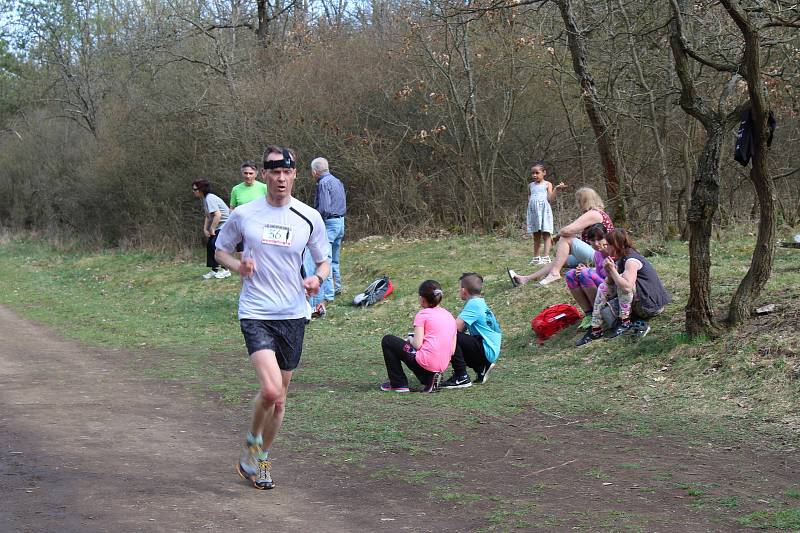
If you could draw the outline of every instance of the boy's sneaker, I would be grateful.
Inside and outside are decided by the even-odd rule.
[[[470,377],[466,374],[458,378],[455,374],[446,380],[441,382],[440,387],[444,389],[447,388],[466,388],[471,386],[472,384]]]
[[[258,466],[257,455],[260,451],[257,445],[245,445],[239,461],[237,465],[237,473],[244,479],[246,479],[252,482],[255,478],[258,472]]]
[[[212,270],[203,275],[202,274],[202,278],[207,280],[212,278],[216,277],[217,272],[216,272]]]
[[[252,483],[255,488],[261,490],[266,490],[274,488],[275,485],[272,479],[270,469],[271,471],[271,461],[267,460],[259,460],[256,476],[252,479]]]
[[[480,384],[485,384],[487,381],[489,372],[495,367],[495,363],[490,363],[485,366],[481,371],[477,373],[476,378],[476,382]]]
[[[231,274],[229,270],[225,269],[220,269],[213,276],[217,279],[223,279],[231,276]]]
[[[630,335],[634,333],[634,324],[630,321],[626,321],[624,322],[620,322],[608,332],[606,333],[605,338],[608,339],[612,339],[621,335]]]
[[[441,372],[435,372],[432,376],[430,382],[422,388],[420,392],[425,393],[431,393],[438,392],[440,388],[441,384]]]
[[[540,264],[542,259],[540,256],[534,256],[529,263],[529,265],[533,265]]]
[[[591,329],[586,333],[576,342],[575,346],[581,346],[593,341],[597,340],[602,338],[603,336],[602,330],[595,330]]]
[[[552,260],[550,256],[542,256],[539,263],[542,264],[548,264],[552,263]]]
[[[393,387],[389,381],[385,381],[380,386],[380,390],[386,392],[410,392],[410,388],[406,386],[402,387]]]

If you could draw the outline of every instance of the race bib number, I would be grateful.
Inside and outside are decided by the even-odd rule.
[[[262,232],[261,243],[265,244],[289,247],[291,245],[293,236],[291,227],[283,225],[273,224],[265,224]]]

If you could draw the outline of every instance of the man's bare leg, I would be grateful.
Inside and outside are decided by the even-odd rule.
[[[292,375],[292,371],[282,371],[278,366],[275,354],[272,350],[261,350],[251,354],[251,360],[256,370],[260,385],[259,393],[255,400],[250,432],[248,436],[248,444],[252,439],[256,444],[256,460],[258,464],[257,473],[251,479],[254,486],[260,489],[270,489],[274,487],[270,471],[271,465],[268,459],[268,451],[281,425],[285,410],[285,401]]]

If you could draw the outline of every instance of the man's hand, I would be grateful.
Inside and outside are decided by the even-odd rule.
[[[255,260],[251,257],[243,257],[239,263],[238,272],[241,277],[245,277],[249,278],[256,272],[257,266]]]
[[[319,278],[315,275],[304,278],[303,285],[307,296],[311,296],[316,295],[319,291],[321,284]]]

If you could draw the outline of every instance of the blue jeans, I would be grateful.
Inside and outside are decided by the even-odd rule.
[[[314,307],[323,301],[334,301],[335,287],[341,287],[340,262],[340,256],[341,244],[344,234],[344,217],[340,218],[334,218],[325,220],[326,231],[328,240],[330,245],[331,252],[328,258],[331,264],[331,273],[322,285],[318,294],[309,299],[309,303]],[[310,276],[315,270],[315,265],[307,252],[305,262],[306,270]]]

